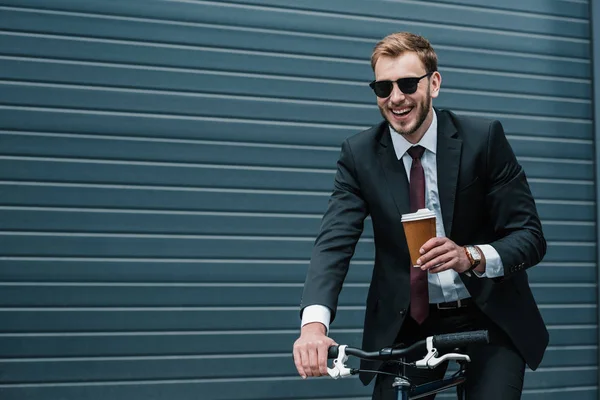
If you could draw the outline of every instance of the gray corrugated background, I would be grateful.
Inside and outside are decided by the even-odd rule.
[[[158,2],[144,1],[0,0],[0,387],[1,399],[326,399],[365,396],[370,391],[355,380],[340,382],[322,379],[305,382],[296,378],[290,352],[298,330],[298,303],[311,246],[330,192],[340,141],[380,120],[374,97],[366,83],[373,79],[368,60],[374,43],[388,33],[407,29],[430,38],[438,54],[444,86],[435,106],[501,120],[516,154],[527,171],[550,244],[544,263],[530,271],[531,284],[551,332],[551,346],[539,371],[527,375],[525,399],[597,398],[596,231],[589,6],[586,2],[553,0],[492,2],[488,0],[437,1],[277,0]],[[368,227],[351,268],[332,335],[339,341],[358,345],[372,256],[372,235]]]

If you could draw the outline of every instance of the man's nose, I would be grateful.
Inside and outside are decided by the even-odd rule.
[[[390,101],[393,103],[401,103],[405,98],[405,94],[399,89],[398,85],[394,81],[392,88],[392,92],[390,96]]]

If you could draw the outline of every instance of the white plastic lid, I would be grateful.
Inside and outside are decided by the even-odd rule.
[[[426,208],[422,209],[420,209],[416,212],[408,214],[403,214],[402,217],[401,222],[404,222],[413,221],[431,218],[435,218],[435,213],[432,211]]]

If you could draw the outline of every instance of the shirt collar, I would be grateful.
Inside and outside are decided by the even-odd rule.
[[[437,116],[434,110],[431,125],[417,144],[422,146],[436,155],[437,141]],[[396,155],[399,160],[400,160],[409,148],[414,145],[408,141],[401,135],[396,132],[390,124],[390,133]]]

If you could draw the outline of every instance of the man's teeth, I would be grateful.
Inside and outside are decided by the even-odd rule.
[[[404,108],[406,109],[396,110],[392,110],[392,113],[396,115],[404,115],[411,111],[411,108]]]

